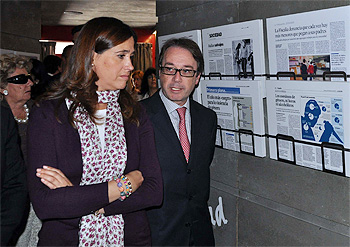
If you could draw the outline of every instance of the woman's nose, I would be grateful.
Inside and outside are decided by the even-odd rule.
[[[30,79],[28,79],[27,83],[29,86],[33,86],[34,84],[34,82]]]
[[[133,66],[131,58],[129,58],[127,59],[126,68],[129,72],[130,71],[134,70],[134,66]]]

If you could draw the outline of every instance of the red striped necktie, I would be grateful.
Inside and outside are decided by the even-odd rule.
[[[187,134],[186,128],[185,117],[186,107],[182,107],[177,109],[176,109],[178,113],[180,118],[179,129],[179,137],[182,148],[187,162],[188,162],[189,158],[190,150],[190,145],[189,140]]]

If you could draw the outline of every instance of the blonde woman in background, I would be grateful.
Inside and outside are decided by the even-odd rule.
[[[141,94],[140,96],[141,89],[141,85],[144,74],[143,71],[139,70],[137,70],[132,73],[128,82],[127,85],[126,89],[133,98],[137,101],[141,99]]]

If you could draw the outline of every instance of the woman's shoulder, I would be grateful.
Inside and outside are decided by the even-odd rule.
[[[45,99],[35,102],[33,107],[47,109],[53,108],[57,107],[60,103],[60,102],[64,102],[64,100],[54,99]]]
[[[145,118],[148,119],[148,117],[146,109],[144,105],[139,102],[138,101],[139,113],[139,120],[141,121],[145,119]]]
[[[46,100],[41,100],[37,102],[35,102],[31,110],[31,114],[42,114],[48,117],[49,116],[54,116],[61,107],[62,109],[61,105],[66,103],[65,102],[63,98],[63,100],[55,99],[48,99],[50,100],[44,99]]]
[[[137,102],[136,106],[135,104],[135,110],[137,110],[137,120],[139,121],[132,121],[124,119],[125,123],[126,126],[134,128],[138,128],[143,125],[145,121],[148,121],[148,116],[145,107],[140,102]]]

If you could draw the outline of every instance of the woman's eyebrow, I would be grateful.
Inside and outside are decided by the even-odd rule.
[[[119,50],[121,51],[116,51],[116,53],[127,53],[131,51],[129,50]]]

